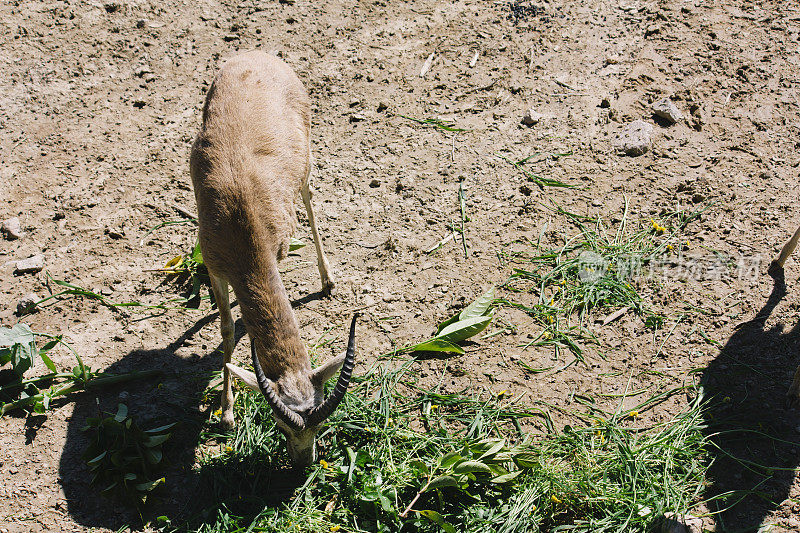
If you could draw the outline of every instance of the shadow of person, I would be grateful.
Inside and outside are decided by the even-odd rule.
[[[712,462],[708,475],[710,483],[704,495],[711,511],[715,511],[716,531],[735,532],[757,531],[760,525],[788,496],[794,477],[793,470],[800,462],[799,416],[786,408],[786,395],[797,361],[799,335],[797,327],[786,333],[780,324],[768,327],[767,320],[787,292],[783,270],[771,266],[769,273],[774,283],[771,293],[763,307],[754,318],[739,325],[720,352],[704,371],[702,383],[710,401],[706,412],[707,436],[712,444],[710,451]]]
[[[220,501],[226,502],[242,516],[256,515],[269,505],[291,495],[302,482],[299,474],[294,476],[277,462],[287,456],[281,448],[282,442],[269,442],[273,453],[263,454],[263,448],[256,454],[244,457],[228,454],[225,459],[213,459],[202,466],[198,466],[198,446],[210,442],[216,452],[222,445],[214,442],[219,428],[207,425],[209,415],[200,408],[205,403],[210,403],[212,411],[218,407],[219,399],[203,402],[203,394],[214,376],[218,376],[222,365],[221,344],[203,356],[182,357],[174,353],[184,342],[219,316],[214,313],[199,320],[181,336],[163,349],[132,351],[104,370],[116,374],[157,369],[163,373],[156,379],[131,381],[114,388],[81,393],[76,398],[74,410],[68,424],[66,441],[59,465],[60,480],[67,502],[67,510],[76,522],[87,527],[99,527],[116,530],[126,525],[136,527],[163,515],[174,525],[215,520]],[[141,516],[133,505],[120,505],[120,501],[100,496],[101,487],[90,486],[91,476],[82,456],[89,443],[89,436],[83,431],[87,418],[116,412],[118,403],[125,403],[140,428],[147,429],[178,421],[171,437],[163,446],[166,482],[156,500],[145,505]],[[240,319],[236,323],[235,338],[237,343],[246,334]],[[247,472],[258,472],[257,477],[247,476]],[[269,413],[269,407],[259,412]]]

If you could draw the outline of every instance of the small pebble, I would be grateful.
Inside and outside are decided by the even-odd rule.
[[[44,254],[39,254],[23,260],[16,261],[15,274],[35,273],[41,271],[44,267]]]
[[[22,231],[20,222],[18,217],[14,217],[2,221],[2,224],[0,225],[0,229],[7,240],[14,240],[22,238],[24,236],[24,232]]]
[[[644,154],[650,149],[651,137],[653,129],[653,125],[640,120],[632,122],[624,127],[612,144],[614,149],[619,155],[638,156]]]
[[[528,109],[526,113],[522,119],[522,124],[528,126],[532,126],[538,123],[543,117],[543,115],[537,112],[533,108]]]
[[[652,104],[652,110],[654,114],[668,121],[673,124],[683,119],[682,114],[674,103],[668,98],[664,98]]]
[[[21,298],[17,303],[16,314],[19,316],[35,311],[35,304],[40,300],[39,296],[35,293],[29,293]]]

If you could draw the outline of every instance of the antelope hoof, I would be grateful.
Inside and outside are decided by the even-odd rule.
[[[331,279],[326,279],[328,280],[323,281],[322,288],[322,294],[327,297],[331,295],[335,286],[335,282]]]

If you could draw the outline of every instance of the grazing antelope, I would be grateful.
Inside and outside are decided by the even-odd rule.
[[[785,262],[796,248],[800,239],[800,228],[798,228],[788,242],[784,245],[778,258],[773,264],[782,270],[784,267]],[[798,367],[794,375],[793,381],[787,393],[788,403],[794,407],[800,406],[800,367]]]
[[[231,372],[252,389],[262,392],[272,409],[278,428],[286,435],[289,454],[296,465],[307,465],[315,460],[315,434],[320,424],[332,413],[344,397],[354,365],[355,315],[351,324],[347,351],[313,370],[278,269],[278,262],[286,256],[296,222],[294,200],[299,190],[307,212],[316,251],[323,292],[329,293],[334,286],[315,222],[309,186],[310,158],[310,107],[308,95],[296,74],[279,58],[254,50],[228,60],[217,74],[206,97],[201,127],[191,151],[190,166],[198,212],[200,245],[220,314],[224,356],[221,423],[226,427],[233,427]],[[235,341],[229,299],[229,284],[236,295],[250,341],[254,374],[230,363]],[[342,368],[333,393],[323,400],[323,384]]]

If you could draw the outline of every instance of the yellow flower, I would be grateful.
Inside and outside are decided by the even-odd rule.
[[[430,407],[430,409],[431,411],[436,410],[440,408],[440,406],[435,404],[432,404]]]
[[[690,241],[687,240],[685,244],[685,247],[688,249],[690,246]]]
[[[334,532],[339,531],[340,527],[339,525],[335,525],[330,528],[331,533],[332,532]]]
[[[555,495],[551,495],[551,501],[554,503],[558,504],[562,503]]]
[[[673,251],[674,248],[673,245],[669,244],[668,243],[667,248],[669,251]]]
[[[631,418],[635,418],[639,416],[639,412],[635,410],[633,410],[627,415]]]
[[[560,286],[561,284],[562,286],[566,284],[566,280],[564,279],[563,278],[560,282]]]
[[[213,415],[218,417],[222,415],[222,410],[220,409],[218,409],[213,412]]]
[[[329,463],[326,461],[322,459],[319,462],[321,466],[325,469],[329,469]]]
[[[531,513],[535,512],[537,510],[537,506],[536,505],[532,505],[531,508]]]
[[[227,452],[231,452],[233,450],[232,446],[228,445],[226,445],[225,450]]]
[[[508,395],[508,391],[507,390],[503,390],[497,393],[497,398],[500,399]]]

